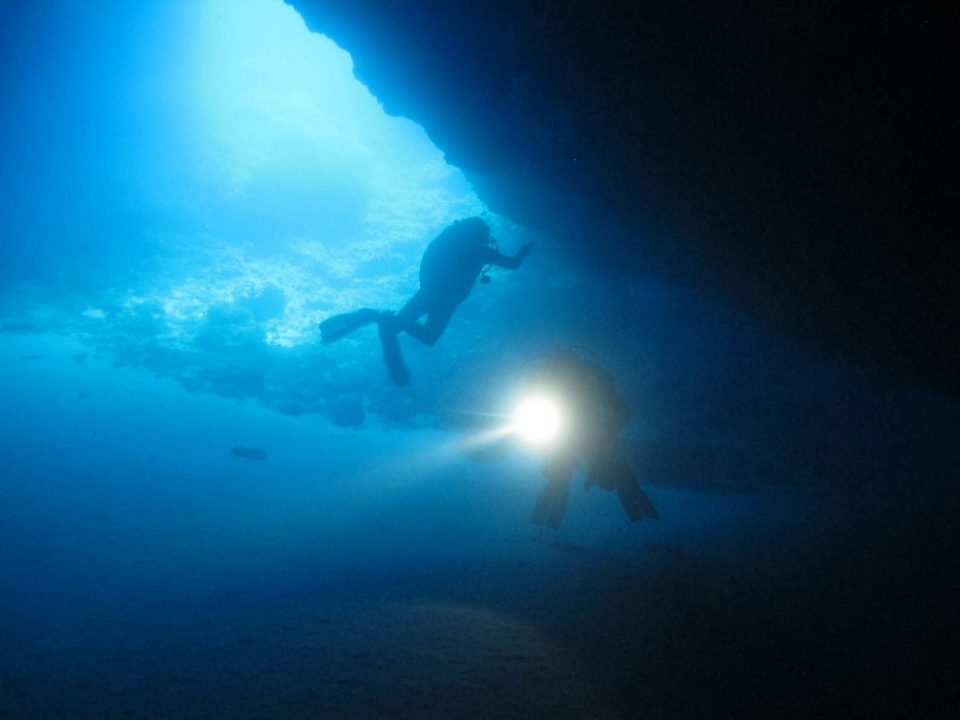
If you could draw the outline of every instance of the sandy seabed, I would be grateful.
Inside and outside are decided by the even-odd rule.
[[[374,427],[349,432],[308,417],[287,417],[247,403],[197,394],[130,369],[115,368],[66,338],[7,335],[0,344],[4,473],[0,502],[0,720],[88,718],[580,718],[897,715],[909,708],[930,717],[949,716],[954,660],[944,623],[955,586],[948,582],[913,592],[900,571],[915,558],[928,556],[934,535],[904,541],[904,524],[879,499],[868,515],[888,518],[881,534],[865,518],[844,512],[844,498],[818,499],[791,491],[726,494],[651,488],[663,519],[631,526],[610,494],[576,491],[562,532],[531,529],[526,520],[541,483],[535,459],[517,455],[496,464],[474,464],[457,451],[458,439],[441,432]],[[262,461],[230,454],[233,446],[263,449]]]

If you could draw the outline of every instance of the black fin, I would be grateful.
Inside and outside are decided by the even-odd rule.
[[[325,345],[341,339],[359,328],[376,321],[382,313],[373,309],[365,308],[353,312],[337,315],[329,318],[320,323],[321,339]]]
[[[379,327],[379,332],[385,364],[392,381],[398,386],[406,386],[410,380],[410,374],[404,363],[396,333],[386,328],[382,322]]]
[[[627,477],[622,477],[617,486],[618,496],[622,506],[632,522],[646,518],[653,519],[659,519],[659,515],[649,496],[641,488],[632,474]]]

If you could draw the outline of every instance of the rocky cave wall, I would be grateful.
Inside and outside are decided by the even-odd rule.
[[[960,33],[949,19],[910,2],[859,8],[850,4],[639,2],[632,0],[486,0],[482,2],[343,0],[290,0],[313,30],[328,35],[353,55],[356,74],[390,111],[421,123],[451,162],[465,170],[490,208],[550,235],[584,261],[614,272],[654,276],[701,288],[787,334],[795,334],[830,355],[845,355],[904,380],[925,382],[960,393],[960,373],[955,372],[960,314],[960,245],[954,235],[960,194],[951,146],[956,142]]]

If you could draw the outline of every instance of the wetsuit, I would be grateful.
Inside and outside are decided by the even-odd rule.
[[[658,517],[653,504],[639,486],[626,458],[619,434],[629,418],[629,409],[617,390],[612,376],[597,364],[580,357],[570,350],[562,349],[549,356],[530,374],[529,383],[532,388],[562,394],[566,418],[564,434],[550,449],[543,471],[548,482],[538,499],[531,520],[535,524],[544,524],[555,529],[561,525],[566,510],[572,476],[582,457],[587,465],[586,490],[595,485],[609,491],[616,491],[626,513],[631,520]]]

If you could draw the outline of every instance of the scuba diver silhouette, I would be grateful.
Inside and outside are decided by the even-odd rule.
[[[486,272],[488,265],[514,269],[520,265],[532,249],[532,243],[526,243],[513,257],[501,254],[486,222],[477,216],[456,221],[441,232],[427,247],[420,264],[420,288],[398,313],[366,308],[328,318],[320,324],[322,343],[331,343],[368,324],[377,323],[385,362],[390,378],[401,387],[409,382],[409,373],[403,361],[397,337],[399,332],[405,332],[429,347],[434,345],[443,334],[458,305],[468,297],[478,278],[485,284],[489,282]],[[426,315],[424,323],[417,322]]]
[[[580,357],[572,349],[560,348],[546,357],[528,376],[529,390],[562,396],[565,419],[563,432],[549,445],[547,459],[542,471],[548,482],[538,498],[531,517],[531,523],[557,529],[561,525],[566,511],[573,472],[584,458],[587,468],[585,490],[595,485],[609,491],[616,490],[622,507],[631,521],[659,517],[653,503],[640,487],[627,461],[624,448],[618,436],[629,417],[629,409],[616,388],[613,378],[598,364]]]

